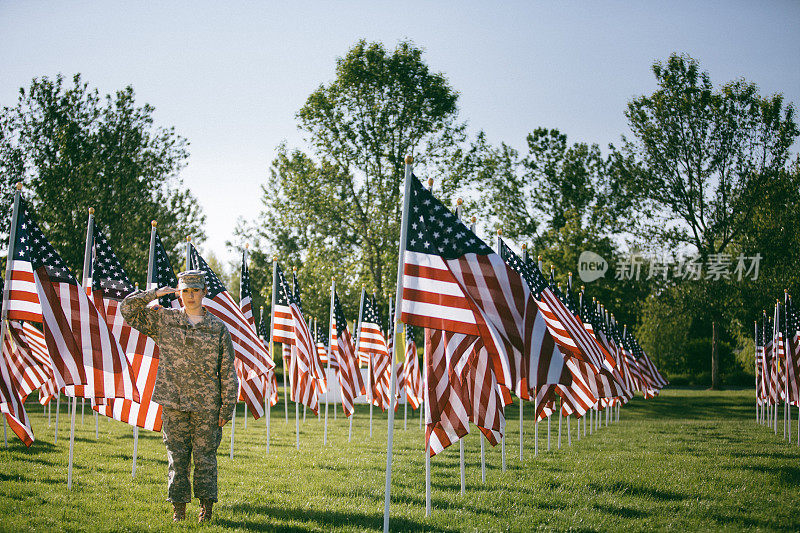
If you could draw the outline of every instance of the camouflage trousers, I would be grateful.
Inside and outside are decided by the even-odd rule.
[[[217,464],[216,453],[221,441],[222,429],[218,424],[219,415],[218,411],[210,412],[189,412],[166,408],[162,408],[162,435],[167,451],[169,467],[168,474],[168,501],[175,503],[189,503],[191,499],[189,480],[190,461],[193,457],[194,464],[193,487],[195,497],[202,500],[217,501]]]

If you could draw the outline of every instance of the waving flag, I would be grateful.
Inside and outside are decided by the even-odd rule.
[[[191,262],[194,268],[201,270],[205,274],[208,287],[208,291],[202,303],[210,312],[224,323],[230,332],[233,343],[235,358],[240,359],[245,367],[249,370],[248,379],[258,375],[267,376],[275,366],[264,344],[260,341],[253,325],[246,319],[226,288],[193,246],[189,244]]]
[[[22,387],[10,370],[12,366],[12,353],[14,349],[10,338],[8,334],[3,340],[2,353],[0,357],[0,413],[4,414],[7,424],[26,446],[30,446],[34,440],[34,436],[27,413],[24,407],[24,399],[16,392]]]
[[[134,287],[112,249],[105,236],[95,225],[93,239],[92,283],[91,296],[98,310],[120,344],[124,351],[132,370],[140,398],[138,402],[128,399],[110,400],[101,405],[93,404],[92,408],[98,412],[113,419],[153,431],[160,431],[162,425],[160,405],[152,401],[158,367],[159,351],[154,341],[127,324],[119,309],[121,300],[134,291]]]
[[[63,389],[67,395],[89,398],[99,405],[112,398],[124,398],[139,401],[139,392],[135,385],[131,369],[123,350],[101,313],[77,282],[64,262],[28,214],[25,201],[20,198],[14,242],[11,247],[12,267],[23,273],[32,271],[43,322],[45,339],[53,364],[53,371],[58,387]],[[10,319],[18,315],[19,308],[12,293],[9,303]]]
[[[605,356],[598,343],[591,337],[575,315],[568,308],[550,287],[538,268],[532,267],[531,263],[525,263],[501,241],[500,246],[500,254],[509,265],[524,278],[528,287],[532,293],[545,320],[546,327],[561,350],[564,354],[574,356],[592,365],[598,370],[602,367]]]
[[[323,391],[324,377],[317,353],[313,336],[302,313],[299,302],[295,295],[289,290],[288,285],[281,269],[277,266],[275,328],[278,328],[278,301],[282,302],[288,308],[292,321],[286,325],[291,328],[292,334],[290,342],[284,342],[284,346],[290,345],[291,349],[291,362],[289,366],[292,383],[292,400],[307,406],[317,415],[318,409],[318,393]],[[299,292],[295,281],[298,297]]]
[[[337,294],[334,290],[334,309],[332,329],[335,333],[336,337],[334,341],[337,349],[332,356],[337,358],[337,372],[340,385],[343,411],[348,418],[353,412],[354,401],[359,395],[367,393],[359,367],[359,363],[345,317]]]
[[[404,386],[406,394],[406,400],[414,410],[418,409],[423,400],[423,386],[421,373],[418,360],[417,347],[414,337],[412,326],[406,325],[406,341],[405,360],[403,364],[403,370]]]
[[[164,287],[168,287],[177,288],[178,281],[170,263],[165,249],[159,236],[155,233],[154,257],[151,258],[153,265],[153,283],[154,287],[148,287],[148,289]],[[180,299],[174,293],[170,293],[159,298],[158,301],[161,306],[167,308],[173,308],[177,309],[181,307]]]
[[[17,321],[8,321],[6,337],[9,341],[7,349],[7,360],[8,368],[18,386],[16,391],[20,398],[25,399],[29,394],[38,389],[52,379],[52,365],[46,350],[46,345],[42,348],[45,343],[43,335],[34,327],[28,323],[21,323]]]
[[[380,324],[381,323],[375,299],[366,295],[363,299],[363,306],[361,312],[362,319],[359,331],[359,360],[368,359],[371,370],[370,375],[371,382],[369,386],[372,393],[372,403],[385,411],[390,406],[390,370],[391,360]]]
[[[272,384],[273,370],[269,370],[266,374],[258,372],[258,370],[247,364],[243,359],[237,358],[235,362],[235,367],[239,381],[239,391],[238,400],[246,403],[254,419],[260,418],[264,413],[264,399],[267,394],[265,387]],[[250,278],[246,252],[243,252],[240,279],[240,299],[239,308],[247,324],[256,336],[261,347],[265,353],[269,353],[268,349],[257,335],[255,321],[252,310],[252,294],[250,284]]]
[[[289,301],[289,295],[291,294],[285,286],[286,282],[285,277],[279,265],[276,265],[276,278],[273,283],[273,289],[275,292],[275,305],[273,311],[273,341],[289,345],[294,342],[293,317]]]
[[[513,388],[523,395],[520,385],[525,373],[525,362],[534,348],[533,328],[537,307],[524,280],[426,189],[412,176],[409,203],[406,249],[403,259],[404,276],[401,309],[402,321],[408,324],[482,338],[489,355],[499,384]],[[448,368],[467,368],[464,364],[448,361]]]

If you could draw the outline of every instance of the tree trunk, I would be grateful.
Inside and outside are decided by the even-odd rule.
[[[711,366],[711,389],[716,390],[720,388],[718,357],[718,339],[716,322],[715,319],[712,323],[712,343]]]

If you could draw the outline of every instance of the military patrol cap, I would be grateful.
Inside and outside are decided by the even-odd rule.
[[[195,288],[202,289],[206,288],[206,279],[204,273],[200,270],[188,270],[178,274],[178,289],[181,290],[185,288]]]

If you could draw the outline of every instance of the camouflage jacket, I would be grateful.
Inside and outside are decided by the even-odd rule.
[[[126,321],[134,328],[155,340],[159,348],[159,363],[152,400],[165,407],[186,411],[219,411],[220,417],[226,421],[231,419],[238,392],[238,380],[234,366],[234,352],[230,334],[223,322],[206,311],[204,319],[193,326],[182,309],[153,308],[146,305],[156,298],[156,289],[147,291],[129,295],[122,301],[121,312]]]

